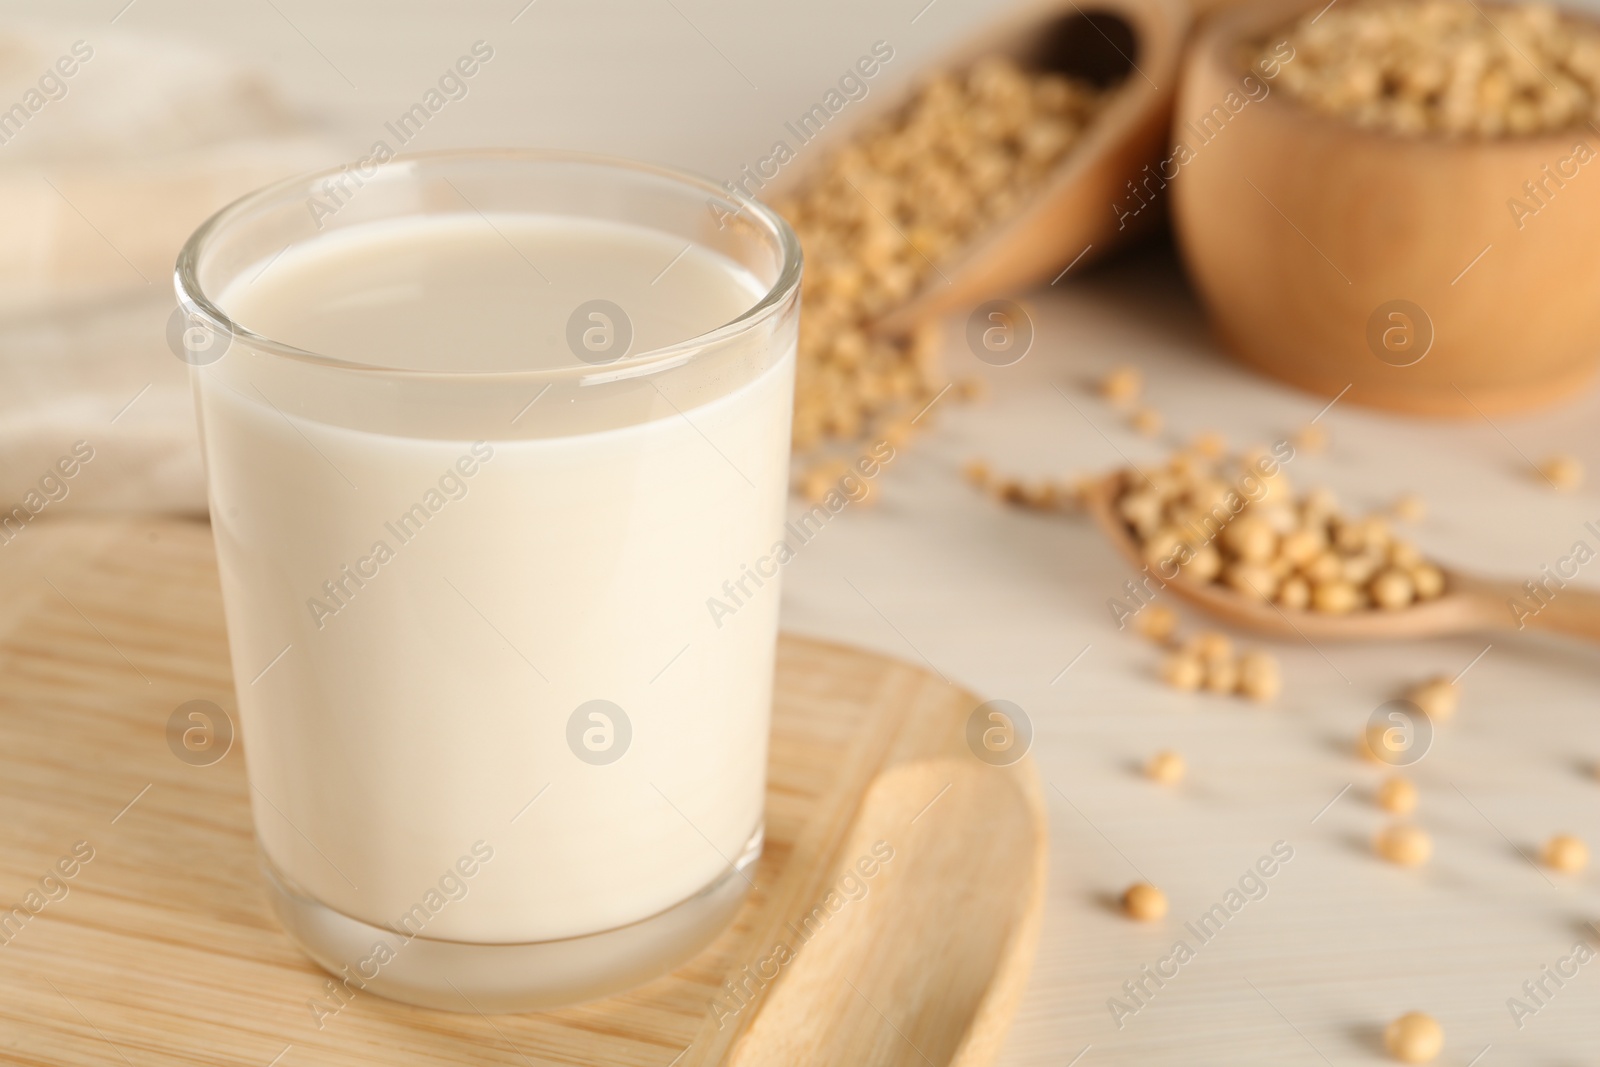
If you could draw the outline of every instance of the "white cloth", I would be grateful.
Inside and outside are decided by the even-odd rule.
[[[204,495],[186,368],[167,348],[164,327],[175,304],[169,279],[178,250],[197,225],[225,203],[262,184],[338,159],[329,141],[283,106],[264,79],[217,54],[115,28],[96,28],[92,40],[52,30],[0,34],[0,249],[0,506],[9,509],[78,441],[88,441],[97,455],[49,510],[203,511]]]

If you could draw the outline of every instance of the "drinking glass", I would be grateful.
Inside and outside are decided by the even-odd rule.
[[[183,249],[175,269],[183,356],[191,365],[254,822],[267,888],[284,927],[334,978],[318,1020],[363,991],[455,1011],[517,1011],[582,1001],[640,983],[689,958],[727,925],[747,890],[760,849],[789,443],[801,258],[795,235],[773,211],[707,180],[636,163],[569,154],[509,150],[436,153],[362,163],[280,183],[239,200],[203,224]]]

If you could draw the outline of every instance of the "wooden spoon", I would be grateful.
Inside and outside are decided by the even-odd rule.
[[[1169,0],[1033,0],[964,38],[961,45],[925,64],[926,71],[961,71],[985,55],[1007,55],[1026,68],[1054,70],[1117,86],[1114,96],[1046,179],[1010,218],[968,244],[957,259],[940,265],[913,296],[874,326],[890,334],[945,311],[1016,292],[1053,278],[1082,256],[1082,265],[1129,238],[1145,231],[1164,216],[1163,193],[1149,210],[1133,211],[1143,203],[1128,186],[1146,180],[1142,168],[1159,160],[1165,147],[1177,82],[1177,63],[1191,14],[1187,4]],[[873,120],[904,105],[921,84],[916,80],[897,94],[884,94],[859,110],[842,130],[830,128],[822,153],[808,148],[801,164],[792,167],[760,194],[765,199],[781,198],[805,183],[829,152]]]
[[[1081,256],[1078,267],[1158,225],[1166,216],[1158,180],[1147,188],[1154,207],[1140,210],[1147,201],[1130,190],[1145,180],[1144,168],[1158,162],[1166,145],[1178,80],[1178,61],[1190,18],[1188,6],[1156,0],[1103,0],[1082,7],[1073,0],[1046,0],[968,44],[963,50],[966,61],[999,51],[1027,66],[1043,67],[1102,81],[1108,76],[1121,77],[1116,94],[1019,212],[966,247],[957,259],[933,273],[907,304],[883,320],[883,330],[903,329],[920,320],[1052,280]]]
[[[1226,623],[1270,635],[1309,640],[1386,640],[1429,637],[1489,630],[1516,630],[1522,627],[1509,602],[1537,606],[1518,585],[1445,570],[1445,591],[1441,597],[1398,610],[1366,609],[1340,615],[1285,608],[1263,600],[1252,600],[1221,585],[1178,578],[1165,582],[1152,574],[1153,586],[1169,588],[1175,594]],[[1570,587],[1558,590],[1537,613],[1522,617],[1521,624],[1600,642],[1600,594]],[[1115,508],[1132,472],[1120,470],[1087,486],[1083,495],[1085,506],[1100,529],[1124,558],[1141,570],[1147,568],[1137,537]]]

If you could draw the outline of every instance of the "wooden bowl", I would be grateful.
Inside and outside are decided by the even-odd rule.
[[[1350,386],[1346,400],[1410,413],[1467,416],[1533,407],[1567,396],[1591,378],[1600,359],[1600,140],[1596,130],[1500,139],[1410,137],[1373,131],[1313,111],[1258,77],[1252,100],[1240,85],[1250,62],[1249,42],[1274,40],[1310,5],[1272,0],[1222,12],[1196,38],[1185,60],[1173,136],[1193,150],[1172,181],[1175,225],[1184,258],[1224,345],[1249,366],[1327,399]],[[1530,198],[1527,182],[1544,183],[1551,193]],[[1230,91],[1247,102],[1234,113],[1226,106]],[[1225,121],[1200,122],[1218,106]]]
[[[1125,185],[1161,155],[1176,93],[1178,61],[1190,14],[1181,0],[1033,0],[1011,9],[923,66],[927,72],[959,71],[987,55],[1007,55],[1026,68],[1056,70],[1115,87],[1114,96],[1048,177],[1004,223],[982,234],[936,271],[912,297],[877,325],[894,333],[931,316],[1050,281],[1081,254],[1084,264],[1152,226],[1157,212],[1119,218],[1115,205],[1129,198]],[[803,186],[834,149],[876,119],[905,105],[924,83],[919,77],[897,92],[874,96],[839,129],[830,127],[821,152],[806,147],[798,161],[759,193],[763,199],[776,200]]]

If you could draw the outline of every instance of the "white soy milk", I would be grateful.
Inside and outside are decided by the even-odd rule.
[[[777,596],[774,580],[728,617],[714,618],[706,602],[781,539],[793,373],[792,350],[730,391],[646,421],[583,432],[581,399],[538,400],[536,387],[506,385],[504,433],[444,439],[362,429],[359,403],[342,419],[291,416],[283,382],[239,354],[237,350],[196,375],[222,581],[257,831],[269,861],[316,899],[356,919],[454,941],[512,943],[571,937],[639,921],[682,901],[725,874],[761,825]],[[263,336],[340,360],[420,370],[505,371],[582,366],[566,343],[574,307],[600,297],[627,309],[636,353],[696,336],[739,317],[765,289],[732,261],[676,237],[615,224],[543,217],[466,215],[352,227],[290,249],[233,284],[218,302],[235,321]]]

